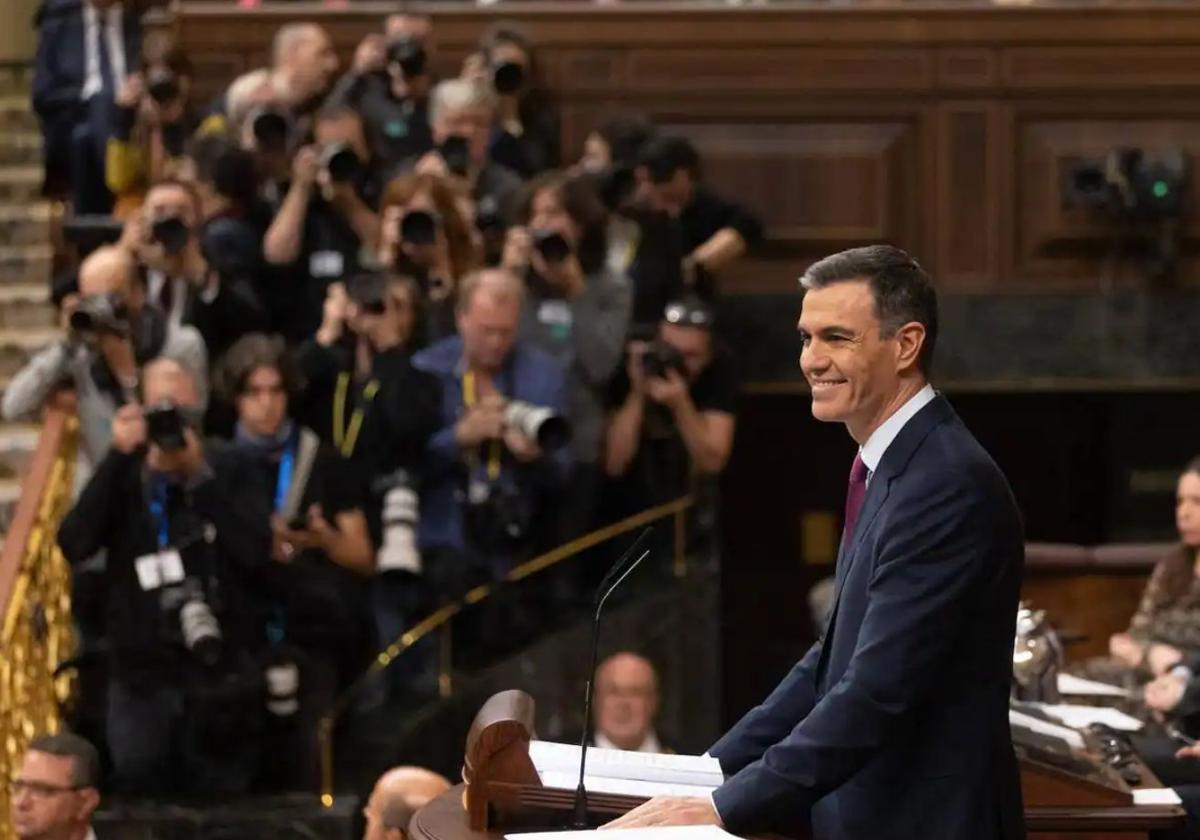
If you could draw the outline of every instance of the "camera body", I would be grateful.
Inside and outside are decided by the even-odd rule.
[[[168,105],[179,98],[181,91],[178,79],[173,71],[167,67],[157,66],[150,69],[146,75],[146,91],[154,102],[160,106]]]
[[[147,439],[164,452],[178,452],[187,446],[185,432],[188,424],[178,406],[169,401],[162,401],[147,408],[144,413],[147,429]]]
[[[440,222],[437,214],[418,209],[406,212],[400,222],[400,241],[416,246],[429,246],[435,243]]]
[[[410,38],[400,38],[387,43],[387,65],[392,66],[398,66],[405,78],[409,78],[424,75],[427,67],[427,54],[421,41]]]
[[[493,85],[496,92],[502,95],[512,95],[519,92],[525,84],[525,71],[523,65],[513,62],[504,62],[495,66],[493,70]]]
[[[79,302],[69,321],[72,330],[81,335],[105,333],[120,336],[129,335],[131,326],[127,307],[122,297],[115,292],[85,297]]]
[[[1099,210],[1110,215],[1150,221],[1176,218],[1181,214],[1187,171],[1186,158],[1182,150],[1175,149],[1154,158],[1138,148],[1115,148],[1103,159],[1083,162],[1069,173],[1063,189],[1070,203]]]
[[[294,133],[294,126],[290,115],[283,111],[268,107],[253,109],[247,118],[258,148],[267,154],[286,155],[291,146]]]
[[[161,245],[165,253],[172,256],[182,253],[191,238],[191,231],[185,222],[177,216],[168,216],[155,220],[152,224],[150,232],[151,241]]]
[[[674,370],[682,377],[686,378],[686,366],[682,354],[672,345],[659,339],[652,342],[642,355],[641,362],[644,375],[648,378],[666,379],[669,371]]]
[[[212,667],[218,664],[222,656],[223,638],[220,624],[211,606],[206,599],[202,581],[193,577],[188,577],[178,584],[163,589],[160,595],[160,607],[169,631],[178,630],[168,634],[177,638],[184,648],[206,666]]]
[[[361,171],[362,163],[358,156],[348,143],[342,142],[337,142],[326,145],[322,151],[321,162],[322,166],[329,174],[330,179],[335,183],[343,184],[355,181]]]
[[[532,236],[533,246],[546,262],[552,264],[558,264],[566,261],[572,255],[572,246],[562,234],[552,231],[533,231]]]

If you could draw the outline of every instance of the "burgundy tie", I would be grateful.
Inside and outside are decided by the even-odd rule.
[[[845,509],[845,522],[843,540],[853,538],[854,528],[865,497],[868,470],[859,453],[854,459],[850,473]]]

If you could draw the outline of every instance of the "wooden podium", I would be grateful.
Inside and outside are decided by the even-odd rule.
[[[529,755],[529,745],[534,729],[534,701],[522,691],[505,691],[486,701],[468,732],[463,771],[464,783],[417,812],[409,831],[414,840],[495,840],[508,831],[564,829],[572,822],[574,791],[543,787]],[[1052,762],[1019,745],[1027,831],[1035,840],[1078,840],[1092,836],[1112,840],[1142,840],[1151,831],[1177,827],[1185,815],[1180,806],[1134,806],[1129,788],[1093,757],[1081,752],[1076,764]],[[592,793],[588,795],[589,823],[599,826],[644,802],[644,797]],[[1158,787],[1158,783],[1149,769],[1139,763],[1140,787]]]

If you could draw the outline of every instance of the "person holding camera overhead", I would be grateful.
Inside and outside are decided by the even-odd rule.
[[[369,152],[360,115],[347,104],[333,104],[316,113],[312,145],[302,146],[294,155],[292,183],[263,241],[263,252],[269,264],[292,267],[295,286],[292,311],[283,316],[282,333],[291,340],[301,341],[311,337],[320,324],[328,286],[360,271],[360,251],[375,252],[379,246],[380,223],[376,210],[382,186]]]
[[[124,795],[153,796],[169,794],[228,795],[247,791],[256,771],[263,687],[254,655],[264,636],[261,613],[251,592],[271,549],[267,501],[245,489],[258,483],[251,462],[230,446],[201,440],[198,424],[203,407],[194,377],[178,362],[158,358],[145,366],[138,402],[121,406],[113,421],[112,445],[58,529],[58,542],[68,562],[77,566],[101,551],[106,552],[105,583],[109,676],[106,730],[116,789]]]
[[[724,469],[732,448],[735,429],[736,382],[731,359],[717,346],[712,332],[714,319],[711,308],[693,295],[667,305],[653,341],[636,341],[629,343],[626,363],[613,381],[609,396],[610,414],[606,439],[606,474],[615,479],[619,490],[611,496],[625,501],[624,515],[694,492],[697,498],[689,523],[689,542],[693,550],[715,550],[716,476]]]
[[[87,257],[79,268],[79,296],[64,300],[61,319],[66,337],[37,353],[14,377],[5,389],[0,409],[6,420],[35,419],[54,391],[66,381],[76,392],[83,451],[91,465],[99,462],[110,446],[114,413],[122,405],[135,399],[141,365],[158,356],[173,358],[199,374],[201,384],[208,360],[203,339],[193,327],[168,324],[162,314],[146,303],[145,286],[130,251],[114,246],[103,246]],[[201,385],[199,396],[202,403],[207,395]]]
[[[520,331],[522,338],[552,354],[566,370],[572,431],[571,451],[575,464],[573,477],[561,501],[559,543],[586,532],[593,525],[603,472],[600,460],[603,447],[607,388],[621,357],[629,322],[631,298],[628,277],[614,273],[606,266],[607,214],[590,181],[554,171],[536,177],[528,186],[516,214],[518,225],[508,231],[503,263],[506,269],[525,279],[527,293]]]

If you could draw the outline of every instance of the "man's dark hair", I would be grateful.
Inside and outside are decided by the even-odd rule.
[[[594,130],[608,146],[613,166],[627,165],[631,166],[637,163],[643,147],[653,138],[655,130],[649,120],[642,115],[634,113],[617,113],[602,119],[596,126]]]
[[[818,289],[841,282],[866,281],[872,290],[875,314],[880,323],[882,336],[889,337],[906,323],[916,322],[924,325],[926,334],[918,360],[918,367],[927,377],[931,370],[938,331],[938,319],[936,291],[929,276],[916,260],[903,250],[889,245],[873,245],[846,250],[829,256],[812,265],[801,278],[801,286],[806,290]]]
[[[244,215],[252,210],[258,198],[258,176],[254,154],[243,149],[231,139],[221,135],[206,135],[195,140],[188,153],[195,165],[197,182],[211,184],[217,194],[226,198]]]
[[[73,760],[71,785],[76,788],[98,788],[100,781],[100,761],[98,752],[92,744],[81,736],[68,732],[63,732],[55,734],[43,735],[34,738],[29,744],[28,751],[36,751]]]
[[[693,144],[685,138],[677,136],[660,136],[648,141],[642,149],[640,163],[648,169],[652,180],[658,184],[670,180],[678,169],[685,169],[693,180],[700,181],[701,173],[700,156]]]
[[[304,380],[297,363],[281,336],[270,336],[260,333],[251,333],[240,338],[228,350],[217,373],[215,385],[218,391],[226,400],[233,402],[244,393],[251,375],[259,368],[271,368],[279,373],[284,389],[290,400],[297,399],[303,390]]]

